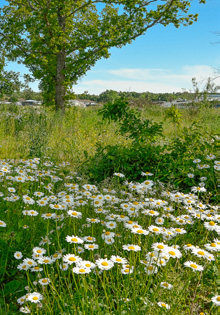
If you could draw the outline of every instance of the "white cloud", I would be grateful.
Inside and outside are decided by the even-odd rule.
[[[143,69],[127,68],[98,71],[91,71],[89,75],[90,79],[84,78],[78,85],[73,87],[74,93],[81,93],[86,90],[92,94],[99,94],[108,89],[119,91],[128,91],[145,92],[147,91],[156,93],[175,92],[180,92],[184,89],[188,90],[192,89],[192,84],[191,80],[195,77],[201,88],[202,88],[209,77],[214,77],[215,71],[212,67],[205,65],[196,65],[192,66],[186,65],[178,70],[162,69]],[[220,79],[216,79],[215,84],[220,86]],[[101,79],[104,75],[106,79]]]

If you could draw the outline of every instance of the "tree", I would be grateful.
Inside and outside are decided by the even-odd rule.
[[[0,97],[3,97],[4,95],[8,95],[12,96],[13,101],[17,101],[17,97],[14,96],[20,92],[20,88],[23,86],[20,80],[20,74],[19,72],[9,71],[4,70],[5,65],[5,57],[3,51],[0,54]]]
[[[40,87],[43,92],[43,97],[47,102],[55,100],[56,108],[64,110],[65,99],[67,91],[102,57],[106,58],[110,57],[109,48],[114,47],[120,47],[131,42],[150,28],[158,24],[166,26],[171,23],[178,28],[181,24],[187,26],[197,20],[198,14],[188,14],[189,7],[192,0],[8,0],[8,4],[1,9],[0,20],[0,48],[6,50],[8,59],[22,63],[27,66],[35,78],[40,80]],[[207,0],[199,0],[201,4]]]

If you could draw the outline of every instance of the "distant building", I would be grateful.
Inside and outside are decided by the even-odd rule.
[[[24,100],[23,102],[22,100],[22,105],[25,106],[34,106],[41,105],[41,102],[34,100]]]
[[[76,106],[84,108],[88,106],[94,106],[98,104],[93,101],[89,100],[78,100],[74,99],[76,100],[69,100],[68,99],[67,104],[72,107]]]

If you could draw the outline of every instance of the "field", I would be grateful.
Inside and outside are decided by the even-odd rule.
[[[217,315],[220,303],[218,270],[219,264],[220,238],[218,196],[220,163],[219,158],[219,109],[212,108],[169,110],[154,106],[139,110],[129,107],[125,100],[121,102],[98,108],[67,108],[65,115],[56,113],[50,108],[39,108],[7,106],[1,106],[0,125],[0,176],[1,180],[0,207],[0,315],[26,313],[44,315],[72,314],[117,315],[201,314]]]

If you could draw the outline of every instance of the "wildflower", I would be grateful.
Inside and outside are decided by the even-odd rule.
[[[23,260],[23,264],[25,264],[29,266],[29,267],[33,267],[37,265],[37,263],[32,259],[27,258]]]
[[[85,236],[84,238],[83,236],[83,240],[86,242],[92,243],[96,241],[96,238],[94,237],[89,236]]]
[[[194,271],[202,271],[204,269],[203,266],[197,264],[197,263],[190,261],[186,261],[184,264],[185,267],[189,267],[190,268]]]
[[[192,250],[196,247],[195,246],[191,244],[187,244],[183,246],[183,247],[185,251]]]
[[[132,233],[142,235],[147,235],[150,233],[148,231],[140,228],[132,228],[131,231]]]
[[[211,160],[216,158],[216,156],[212,154],[210,154],[206,156],[206,159]]]
[[[117,227],[117,223],[114,221],[109,221],[105,223],[106,227],[110,229],[113,229]]]
[[[37,211],[33,210],[28,210],[27,213],[27,215],[32,216],[37,216],[39,213]]]
[[[211,222],[205,222],[204,225],[207,230],[212,231],[216,230],[216,232],[218,227],[217,224],[213,221],[209,221]]]
[[[149,265],[144,268],[144,269],[147,274],[148,275],[152,275],[150,274],[157,273],[158,272],[158,268],[154,265]]]
[[[48,203],[48,201],[44,199],[41,199],[36,201],[39,207],[40,206],[43,207],[41,206],[46,206]]]
[[[91,218],[86,218],[86,221],[89,223],[100,223],[100,220],[99,219]]]
[[[170,257],[174,258],[178,258],[182,257],[182,253],[176,248],[170,247],[167,248],[167,253],[168,253]]]
[[[163,207],[164,211],[171,212],[175,211],[174,210],[173,207],[169,206],[170,207]]]
[[[114,173],[113,175],[118,177],[122,177],[120,178],[125,177],[125,175],[120,173]]]
[[[207,250],[215,252],[218,251],[220,251],[220,244],[217,244],[217,242],[213,242],[213,243],[203,245],[205,246]]]
[[[175,228],[171,230],[177,235],[180,234],[185,234],[186,232],[186,230],[184,229],[179,228]]]
[[[79,246],[78,247],[77,249],[78,253],[83,253],[84,252],[84,248]]]
[[[102,236],[101,234],[102,239],[108,238],[112,238],[116,235],[115,234],[114,232],[106,231],[104,232],[103,230]]]
[[[66,240],[67,242],[73,244],[71,243],[75,243],[76,245],[76,243],[81,244],[84,242],[82,239],[77,236],[71,235],[73,236],[66,236]]]
[[[68,270],[69,266],[69,264],[66,264],[64,263],[59,265],[60,269],[64,271]]]
[[[116,256],[112,255],[110,259],[111,260],[115,263],[124,264],[128,263],[127,262],[127,260],[126,259],[119,256]]]
[[[97,260],[96,261],[96,265],[97,265],[99,269],[103,270],[107,270],[111,269],[114,265],[113,261],[106,259],[99,259]]]
[[[41,279],[37,282],[44,286],[49,284],[50,283],[50,279],[48,278],[43,278]]]
[[[167,288],[165,289],[171,290],[173,287],[174,286],[166,282],[161,282],[160,286],[163,288]]]
[[[27,301],[30,301],[34,303],[39,303],[43,298],[43,297],[40,293],[34,292],[33,293],[29,293],[27,296]]]
[[[72,217],[77,218],[81,218],[82,217],[82,213],[80,212],[75,211],[71,210],[67,211],[67,213]]]
[[[20,258],[21,260],[23,256],[21,252],[19,251],[17,251],[14,253],[14,257],[19,260]]]
[[[26,295],[23,296],[17,299],[17,303],[21,305],[25,303],[26,301]]]
[[[6,227],[6,225],[7,225],[4,221],[0,220],[0,227]]]
[[[153,174],[149,172],[141,172],[141,175],[144,176],[153,176]]]
[[[31,310],[26,306],[24,307],[22,307],[18,310],[22,313],[27,313],[25,314],[31,313]]]
[[[42,268],[38,266],[35,266],[30,269],[32,273],[33,272],[39,272],[43,271],[43,268]]]
[[[148,230],[153,233],[157,234],[161,234],[163,232],[161,228],[161,227],[156,226],[152,225],[148,227]]]
[[[193,163],[200,163],[202,161],[200,159],[197,159],[193,160]]]
[[[33,199],[27,195],[24,195],[23,198],[24,203],[27,204],[31,205],[35,203],[34,199]]]
[[[78,262],[77,261],[76,265],[82,267],[92,269],[94,269],[96,266],[93,262],[82,260]]]
[[[84,245],[85,249],[89,250],[93,250],[92,251],[99,248],[98,244],[86,244]]]
[[[167,304],[163,302],[159,302],[157,303],[159,307],[166,308],[168,311],[170,308],[171,307]]]
[[[43,220],[50,219],[55,219],[57,217],[56,213],[45,213],[40,215],[42,216],[41,217],[45,219]]]
[[[43,256],[39,258],[38,261],[39,264],[46,264],[44,265],[52,264],[54,261],[51,257],[47,256]]]
[[[161,217],[157,217],[155,221],[156,224],[162,225],[164,223],[164,219]]]
[[[71,264],[79,262],[83,259],[82,258],[73,254],[67,254],[63,256],[63,261],[71,265]]]
[[[157,250],[155,251],[159,251],[166,252],[168,248],[168,246],[166,244],[162,243],[153,243],[152,245],[152,249]]]
[[[44,196],[44,193],[42,192],[36,192],[38,191],[34,192],[34,195],[38,197],[40,197]]]
[[[217,296],[213,296],[211,299],[211,301],[212,301],[214,305],[219,306],[220,306],[220,295],[215,295]]]
[[[137,245],[129,244],[125,245],[122,246],[123,250],[132,251],[138,252],[136,251],[141,251],[141,247]]]
[[[80,266],[81,267],[75,267],[72,269],[73,273],[80,274],[87,274],[91,272],[91,269],[89,268],[85,268],[84,266],[84,268]]]
[[[201,193],[202,192],[206,192],[206,189],[203,187],[199,187],[193,186],[191,189],[192,192],[196,193],[197,192]]]
[[[152,210],[144,210],[142,213],[146,215],[153,216],[158,216],[159,214],[159,212]]]
[[[15,176],[14,180],[18,182],[25,182],[26,178],[27,177],[21,176]]]
[[[187,175],[189,178],[194,178],[194,174],[190,173]]]
[[[122,268],[121,271],[122,274],[129,274],[133,273],[134,268],[133,267],[129,268],[131,267],[124,267],[126,268]]]

